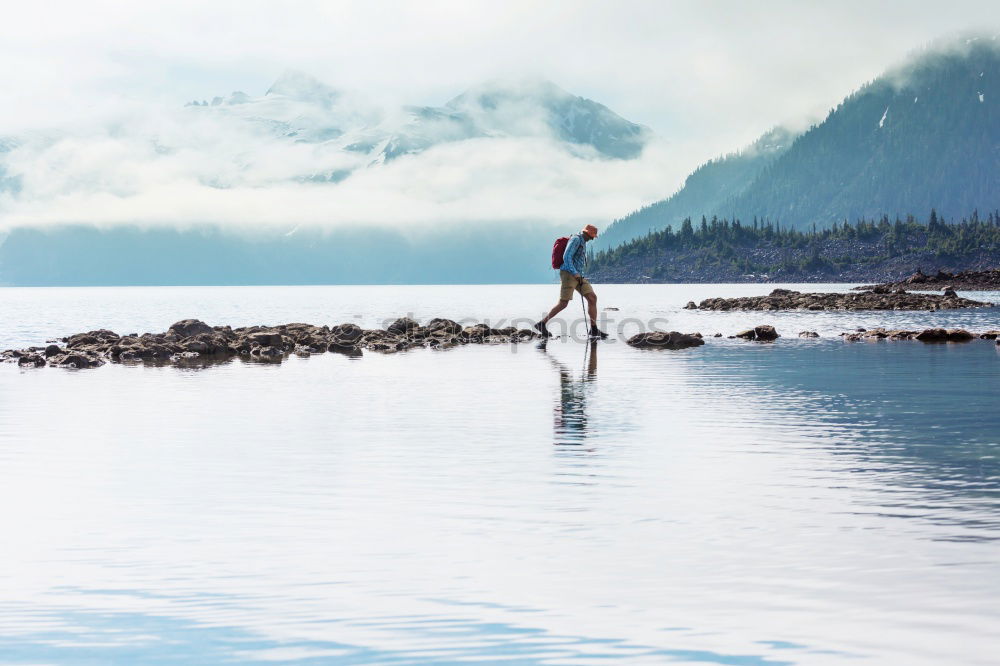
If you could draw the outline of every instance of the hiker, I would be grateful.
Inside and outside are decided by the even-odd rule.
[[[585,256],[585,244],[598,236],[598,229],[593,225],[588,224],[578,233],[566,239],[561,238],[556,241],[555,250],[565,241],[565,249],[562,255],[562,263],[558,267],[560,271],[560,300],[545,317],[534,325],[544,338],[550,337],[546,323],[565,308],[573,298],[575,291],[579,291],[587,302],[590,322],[589,337],[607,339],[607,335],[597,327],[597,297],[591,284],[583,275]],[[554,251],[553,266],[555,268],[558,261],[558,252]]]

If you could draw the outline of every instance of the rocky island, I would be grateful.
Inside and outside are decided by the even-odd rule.
[[[858,293],[806,293],[785,289],[775,289],[765,296],[703,299],[698,305],[691,300],[684,309],[712,310],[716,311],[747,310],[773,311],[782,310],[809,310],[816,311],[831,310],[844,311],[867,310],[937,310],[979,307],[992,307],[992,304],[959,297],[952,289],[942,295],[913,293],[900,289],[891,290],[885,289],[865,291]]]
[[[873,285],[866,285],[854,288],[858,290],[874,290],[879,291],[901,289],[908,289],[928,291],[947,290],[986,291],[993,291],[1000,290],[1000,269],[979,270],[970,270],[953,273],[939,270],[935,275],[927,275],[919,270],[904,280]]]

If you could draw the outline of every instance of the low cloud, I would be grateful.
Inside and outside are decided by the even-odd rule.
[[[372,155],[342,149],[345,141],[305,142],[277,134],[267,121],[234,117],[231,113],[196,107],[169,109],[137,106],[89,125],[18,137],[13,149],[0,154],[0,166],[17,186],[0,194],[1,229],[68,224],[174,226],[210,225],[232,229],[367,226],[419,229],[431,226],[533,221],[557,223],[604,222],[670,193],[685,175],[670,160],[670,147],[654,139],[636,160],[605,159],[589,146],[562,142],[540,130],[541,123],[528,115],[509,121],[531,124],[529,136],[482,136],[438,145],[382,163],[372,163]],[[439,131],[432,122],[424,131]]]

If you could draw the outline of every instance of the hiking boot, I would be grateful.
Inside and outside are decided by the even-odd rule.
[[[603,340],[608,338],[608,334],[600,330],[596,325],[592,325],[590,330],[589,337]]]
[[[545,322],[539,321],[532,326],[540,333],[542,337],[546,339],[552,337],[548,330]]]

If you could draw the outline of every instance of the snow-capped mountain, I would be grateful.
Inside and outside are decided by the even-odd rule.
[[[650,129],[626,120],[598,102],[573,95],[545,80],[494,81],[472,88],[441,106],[409,106],[387,109],[368,104],[355,95],[339,91],[307,75],[292,71],[284,73],[260,98],[238,91],[223,97],[189,103],[192,112],[222,115],[258,126],[260,130],[294,141],[331,144],[351,153],[366,155],[372,165],[429,149],[435,145],[471,139],[511,137],[550,139],[578,152],[590,152],[593,158],[632,159],[639,155],[652,136]]]

